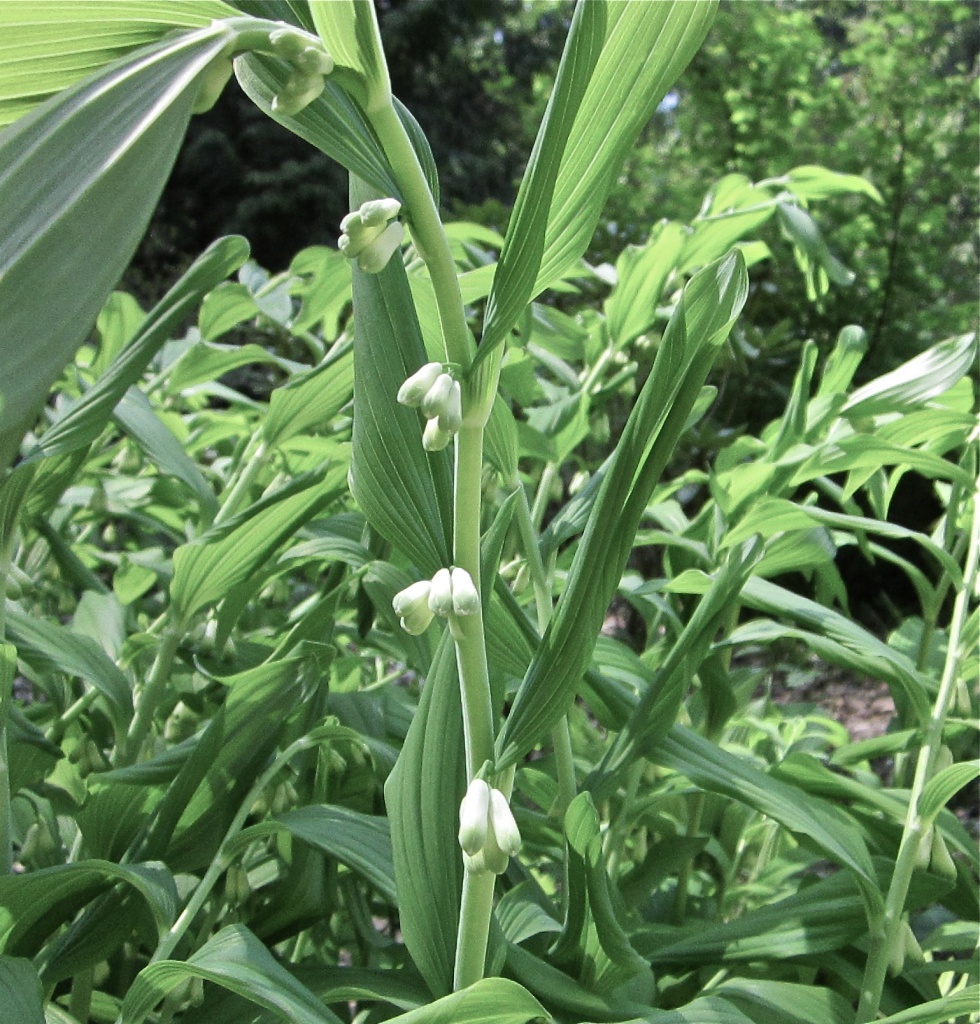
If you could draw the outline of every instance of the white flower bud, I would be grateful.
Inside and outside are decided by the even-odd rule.
[[[501,852],[508,856],[515,856],[519,853],[522,843],[521,835],[506,798],[500,790],[492,789],[490,795],[490,820],[491,832]]]
[[[420,406],[424,398],[442,372],[442,365],[437,362],[431,362],[426,364],[414,374],[407,378],[400,388],[397,395],[397,402],[411,408],[416,408]]]
[[[478,853],[485,846],[489,825],[489,812],[491,791],[489,786],[483,779],[474,779],[470,784],[460,806],[459,816],[460,822],[458,837],[459,844],[465,853],[472,856]]]
[[[272,32],[269,36],[269,41],[276,55],[287,61],[293,62],[310,44],[309,38],[295,29],[283,23],[283,27]]]
[[[428,600],[428,607],[433,613],[444,617],[450,615],[453,611],[451,573],[448,568],[439,569],[432,579]]]
[[[461,386],[457,381],[453,381],[450,391],[438,416],[440,428],[447,433],[454,434],[458,432],[462,424]]]
[[[433,418],[428,420],[422,439],[423,447],[427,452],[435,452],[443,450],[449,443],[452,439],[452,434],[441,429],[438,418]]]
[[[433,614],[428,605],[429,594],[431,585],[429,581],[421,581],[413,584],[396,594],[392,601],[393,609],[400,619],[400,626],[411,635],[421,635],[432,621]]]
[[[386,267],[393,254],[399,249],[404,236],[404,227],[400,222],[394,221],[387,226],[378,237],[367,245],[361,252],[357,258],[360,269],[367,273],[379,273]]]
[[[443,412],[445,405],[451,394],[454,381],[448,373],[440,373],[422,401],[421,408],[423,415],[427,418],[438,417]]]
[[[393,198],[382,198],[384,199],[371,200],[362,204],[358,212],[360,217],[361,223],[367,227],[384,227],[388,222],[397,217],[401,210],[401,203]]]
[[[477,613],[481,607],[480,597],[470,575],[465,569],[454,567],[451,571],[451,575],[453,610],[458,615],[472,615]]]

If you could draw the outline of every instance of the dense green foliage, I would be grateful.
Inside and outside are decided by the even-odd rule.
[[[293,1022],[733,1024],[938,1024],[977,1020],[978,856],[974,820],[956,815],[975,782],[980,627],[976,335],[955,302],[972,259],[954,225],[931,254],[906,258],[905,210],[971,201],[954,119],[927,125],[901,106],[908,144],[901,182],[869,181],[860,147],[891,129],[873,111],[897,100],[867,68],[920,61],[920,34],[963,8],[942,3],[876,19],[864,6],[721,5],[705,2],[577,5],[453,7],[390,4],[378,32],[369,2],[119,0],[112,10],[67,2],[0,6],[0,238],[0,325],[0,358],[17,372],[0,378],[0,997],[4,1024]],[[264,270],[238,234],[210,243],[149,310],[115,284],[137,246],[192,115],[222,89],[231,64],[257,119],[272,117],[305,141],[316,187],[259,191],[339,244],[294,246],[283,269]],[[467,102],[501,130],[526,133],[523,171],[506,226],[439,218],[439,198],[492,221],[497,207],[476,201],[513,165],[493,146],[444,170],[439,145],[476,130],[441,97],[444,70],[413,55],[432,36],[449,52]],[[885,684],[894,709],[888,731],[860,740],[818,708],[773,699],[787,666],[797,678],[835,669],[859,686]],[[857,622],[841,559],[856,551],[869,572],[892,566],[911,595],[880,636]],[[410,65],[439,117],[414,119],[390,97],[383,37],[399,97]],[[892,521],[897,494],[916,479],[936,513],[914,527]],[[836,41],[837,59],[816,71],[792,58],[816,34]],[[955,187],[929,193],[924,151],[942,152]],[[751,126],[755,109],[800,133],[800,147]],[[540,78],[557,28],[569,34],[553,81]],[[693,175],[680,155],[702,145],[714,170]],[[936,95],[962,77],[952,50],[943,60]],[[512,120],[497,110],[517,86],[531,94]],[[849,136],[827,129],[840,105],[854,107]],[[724,138],[700,132],[717,117],[733,128]],[[698,88],[717,105],[695,120]],[[287,15],[303,32],[264,19]]]

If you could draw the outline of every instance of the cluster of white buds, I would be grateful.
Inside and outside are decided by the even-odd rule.
[[[480,609],[480,598],[470,574],[461,567],[439,569],[432,579],[417,582],[397,593],[392,602],[393,609],[399,617],[402,628],[411,635],[421,635],[436,615],[449,618],[452,625],[452,616],[464,616],[476,614]]]
[[[501,791],[490,787],[484,780],[476,778],[470,784],[460,806],[460,824],[458,838],[467,871],[474,874],[489,872],[500,875],[506,870],[509,859],[520,851],[522,841],[519,830],[506,798]]]
[[[384,269],[391,257],[401,244],[404,236],[403,224],[395,219],[401,210],[400,202],[392,198],[364,202],[359,209],[345,216],[340,225],[342,233],[338,241],[339,250],[350,259],[356,259],[361,270],[370,273],[377,273]]]
[[[427,452],[441,451],[459,430],[463,422],[461,385],[437,362],[430,362],[425,365],[402,384],[397,395],[398,402],[412,408],[420,408],[427,421],[423,436],[423,446]]]
[[[322,45],[315,42],[308,36],[288,27],[272,31],[268,39],[276,55],[289,62],[293,69],[282,91],[273,97],[271,111],[293,117],[316,99],[324,89],[324,77],[334,70],[334,60]]]

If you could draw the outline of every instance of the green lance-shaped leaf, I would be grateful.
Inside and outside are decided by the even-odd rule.
[[[382,48],[379,28],[372,0],[311,0],[309,7],[313,22],[336,64],[335,75],[365,110],[374,111],[391,101],[391,90],[387,66]]]
[[[137,383],[149,362],[206,294],[242,265],[248,257],[248,243],[241,236],[231,236],[217,240],[208,247],[147,315],[105,372],[84,395],[60,412],[25,458],[26,463],[75,450],[95,440],[106,424],[113,410],[131,386]]]
[[[56,623],[27,614],[12,604],[7,605],[7,630],[18,647],[20,657],[41,673],[53,671],[79,677],[96,689],[106,698],[112,715],[118,725],[128,722],[133,710],[130,682],[97,642]]]
[[[4,1016],[5,1024],[44,1024],[45,1016],[42,1001],[42,986],[36,970],[30,960],[26,959],[0,956],[0,1005],[4,1005]]]
[[[241,16],[239,11],[220,0],[197,0],[189,4],[182,0],[115,0],[111,5],[89,0],[47,0],[42,5],[30,0],[8,0],[0,5],[0,127],[14,121],[50,97],[136,49],[155,42],[176,28],[206,28],[216,19]]]
[[[165,960],[150,964],[139,973],[123,1002],[120,1018],[122,1024],[141,1024],[161,999],[180,983],[190,978],[201,978],[237,994],[295,1024],[340,1024],[340,1019],[279,963],[253,933],[241,925],[231,925],[221,930],[184,962]]]
[[[401,259],[393,258],[380,274],[368,274],[353,268],[354,332],[354,414],[351,490],[371,526],[398,548],[427,576],[450,564],[452,471],[449,451],[426,453],[422,446],[422,422],[418,411],[400,405],[395,398],[402,383],[428,361],[413,306],[410,288]],[[372,196],[352,179],[351,199],[354,209]]]
[[[267,445],[276,446],[296,435],[318,427],[324,427],[351,400],[354,375],[353,347],[348,345],[312,369],[294,378],[272,392],[269,404],[269,411],[262,424],[262,431]]]
[[[551,1020],[544,1008],[525,988],[513,981],[501,978],[485,978],[462,990],[448,995],[430,1004],[389,1019],[389,1024],[546,1024]]]
[[[834,861],[851,869],[855,874],[864,894],[881,900],[869,853],[860,829],[845,811],[811,794],[804,801],[798,788],[768,775],[746,761],[724,750],[688,729],[675,725],[664,739],[647,753],[655,762],[678,771],[700,787],[749,805],[793,832],[806,836]]]
[[[227,45],[229,33],[213,27],[152,45],[56,97],[6,129],[0,139],[0,359],[5,371],[0,385],[0,466],[8,464],[54,380],[87,336],[99,312],[138,244],[178,151],[196,94],[199,76]]]
[[[971,985],[943,997],[925,1002],[913,1007],[878,1019],[877,1024],[944,1024],[951,1020],[967,1020],[968,1016],[975,1013],[980,999],[980,985]]]
[[[197,610],[224,597],[230,589],[247,579],[276,552],[280,545],[313,515],[343,493],[345,472],[342,466],[332,468],[322,477],[310,474],[304,475],[248,508],[244,512],[174,551],[174,576],[170,591],[173,613],[179,621],[186,622]]]
[[[716,5],[715,0],[630,4],[591,0],[577,5],[556,82],[511,216],[489,300],[478,362],[504,339],[528,302],[556,279],[585,251],[623,158],[665,94],[698,49],[712,21]]]
[[[412,959],[435,995],[451,992],[463,870],[456,833],[458,812],[465,786],[465,755],[460,724],[462,713],[454,647],[447,631],[435,656],[422,693],[422,697],[397,762],[385,785],[385,800],[389,816],[401,928]]]
[[[552,622],[528,670],[497,743],[498,768],[516,761],[556,723],[573,699],[581,677],[590,660],[602,620],[621,577],[638,526],[649,497],[671,455],[717,351],[729,333],[747,295],[747,277],[740,253],[734,252],[697,273],[687,285],[665,333],[653,368],[628,421],[606,472]]]
[[[233,842],[226,845],[223,853],[230,858],[243,850],[255,839],[279,833],[286,833],[334,857],[361,875],[395,906],[398,902],[388,818],[366,814],[338,805],[308,805],[286,813],[279,818],[262,822],[243,831]]]
[[[33,955],[50,933],[71,920],[79,910],[98,895],[120,882],[136,890],[143,898],[151,911],[158,930],[161,934],[169,928],[177,915],[178,897],[172,874],[160,863],[122,865],[100,860],[91,860],[44,869],[25,875],[0,878],[0,952],[16,955],[21,952]]]

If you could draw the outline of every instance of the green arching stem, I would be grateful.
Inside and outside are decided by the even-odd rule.
[[[976,586],[980,559],[980,484],[974,494],[963,587],[958,592],[954,603],[943,672],[930,719],[926,724],[923,743],[918,753],[905,822],[894,869],[885,901],[883,918],[872,933],[869,953],[861,988],[856,1024],[865,1024],[877,1018],[886,972],[902,939],[903,911],[919,847],[928,824],[923,820],[920,809],[922,793],[934,772],[942,745],[942,736],[949,708],[955,693],[963,630],[968,618],[971,597]]]
[[[249,442],[242,453],[242,457],[236,470],[235,480],[214,519],[214,525],[224,522],[233,517],[241,506],[257,476],[265,464],[268,452],[264,442],[257,440],[257,434]]]
[[[433,197],[414,148],[402,122],[392,105],[387,104],[369,114],[371,123],[377,133],[407,205],[413,240],[429,271],[437,304],[447,361],[458,364],[464,371],[468,369],[475,355],[475,346],[466,324],[460,288],[449,244]]]
[[[181,914],[160,941],[150,960],[154,962],[168,958],[194,920],[228,865],[224,850],[227,845],[242,829],[251,809],[263,792],[283,767],[296,755],[318,744],[321,738],[311,733],[296,741],[279,754],[258,777],[241,804],[204,876],[198,884]]]
[[[169,623],[160,638],[160,644],[143,689],[136,702],[136,710],[124,743],[117,753],[116,767],[129,765],[135,762],[148,733],[155,713],[170,677],[173,661],[183,635],[183,629],[174,623]]]

